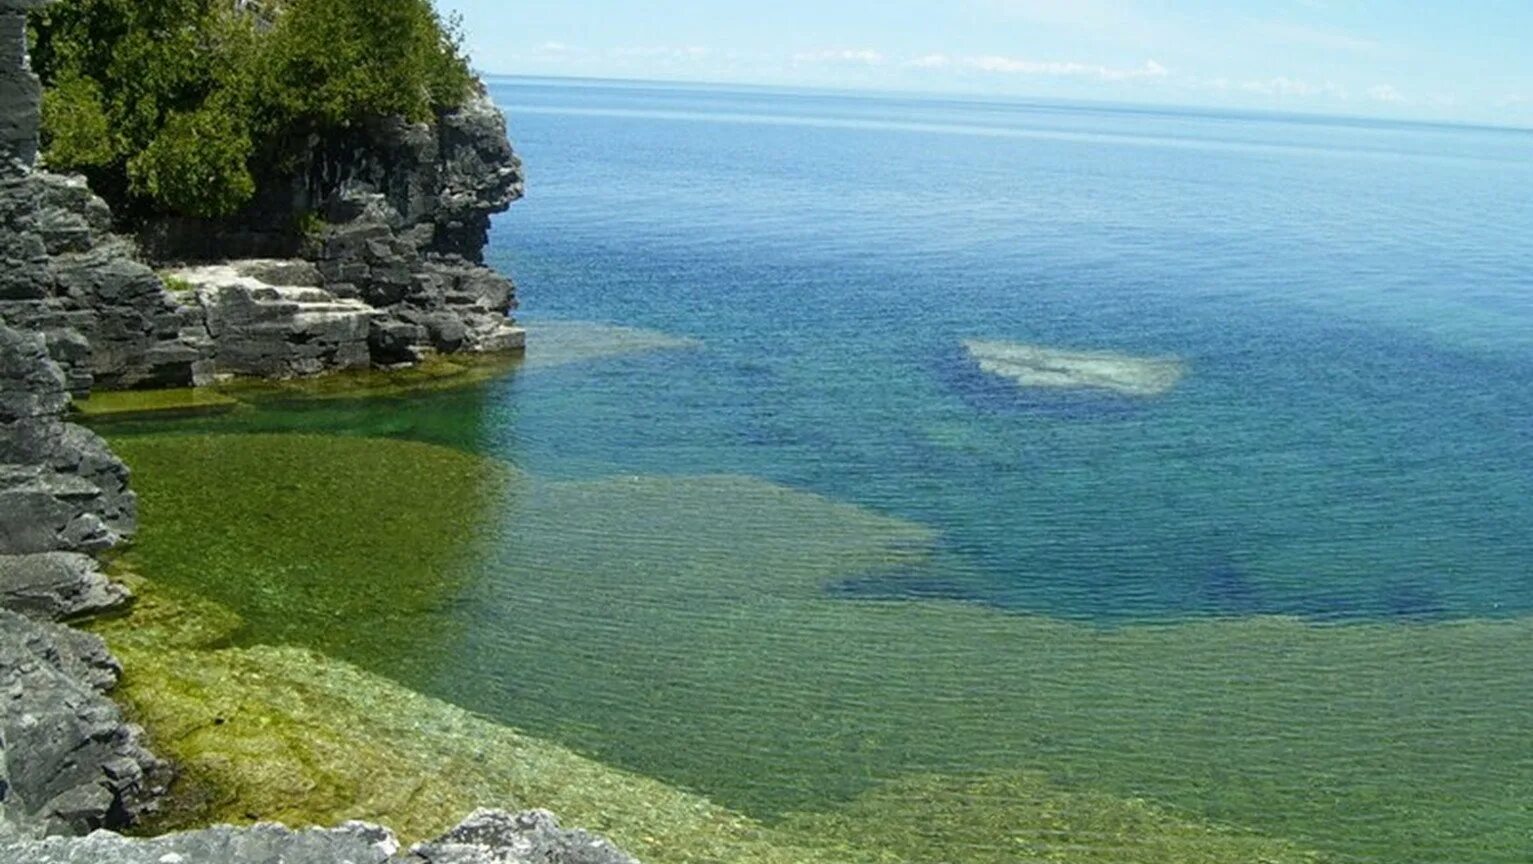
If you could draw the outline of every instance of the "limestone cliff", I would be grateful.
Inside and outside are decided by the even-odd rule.
[[[189,386],[208,373],[206,335],[194,311],[180,306],[165,291],[155,272],[135,259],[131,244],[112,233],[108,205],[90,192],[83,180],[32,170],[37,151],[39,85],[26,64],[25,10],[41,5],[40,0],[7,0],[0,8],[0,185],[0,320],[46,336],[50,353],[66,371],[71,391],[82,394],[94,386],[115,389],[148,386]]]
[[[95,558],[132,537],[137,510],[127,468],[95,434],[65,421],[70,395],[92,388],[192,384],[229,370],[272,375],[305,374],[367,363],[376,344],[383,362],[414,358],[422,350],[501,350],[521,345],[507,317],[513,288],[477,261],[490,216],[520,195],[520,173],[498,113],[483,99],[429,127],[380,122],[371,143],[336,161],[315,162],[320,183],[296,186],[327,210],[328,222],[302,245],[313,266],[274,261],[233,265],[190,295],[169,293],[157,274],[136,259],[134,245],[113,233],[110,210],[81,181],[36,170],[39,87],[26,65],[25,13],[46,0],[0,0],[0,862],[251,864],[280,860],[303,864],[635,864],[632,859],[596,836],[561,828],[547,813],[480,812],[439,840],[404,851],[386,829],[352,823],[339,829],[295,831],[275,825],[211,829],[152,839],[129,839],[109,831],[129,827],[157,805],[171,779],[170,767],[146,750],[142,734],[108,698],[122,671],[100,638],[71,630],[61,622],[114,609],[129,598],[103,575]],[[274,286],[266,280],[323,282],[323,286]]]
[[[133,225],[131,239],[115,234],[112,210],[79,179],[36,170],[39,84],[26,66],[25,13],[43,0],[6,0],[0,15],[0,321],[45,335],[51,356],[65,371],[71,391],[202,385],[229,375],[298,376],[372,365],[389,366],[417,362],[428,352],[504,352],[522,349],[525,335],[510,319],[516,292],[510,280],[481,263],[491,218],[523,195],[521,164],[508,141],[504,117],[482,92],[429,125],[382,117],[313,141],[286,175],[259,178],[260,196],[246,211],[224,220],[155,219]],[[198,285],[211,291],[173,294],[145,260],[164,266],[215,263],[252,257],[308,261],[312,277],[298,284],[250,284],[252,278]]]
[[[507,277],[482,265],[491,217],[523,197],[523,169],[507,138],[505,118],[484,93],[477,94],[459,109],[440,114],[432,124],[406,122],[398,118],[380,118],[311,142],[290,174],[259,178],[259,198],[243,212],[224,220],[158,219],[141,226],[144,249],[159,262],[221,263],[231,259],[304,259],[317,266],[317,287],[341,301],[358,300],[378,311],[369,339],[374,362],[383,365],[414,361],[423,352],[495,352],[521,349],[525,336],[508,318],[515,305],[515,287]]]

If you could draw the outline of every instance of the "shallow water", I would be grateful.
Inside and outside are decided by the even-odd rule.
[[[272,480],[156,461],[139,476],[149,526],[138,554],[150,576],[204,589],[246,616],[245,641],[310,644],[576,749],[699,792],[740,811],[929,860],[1016,860],[1006,830],[1042,783],[1275,837],[1344,861],[1524,861],[1533,845],[1533,675],[1533,473],[1533,254],[1533,135],[1490,130],[1046,105],[859,99],[825,94],[496,82],[530,173],[530,197],[497,223],[490,258],[518,275],[530,335],[529,361],[503,378],[461,390],[370,400],[272,400],[223,417],[110,427],[110,434],[300,431],[427,440],[507,462],[525,479],[472,505],[473,539],[452,555],[369,550],[368,534],[430,495],[352,501],[327,565],[357,580],[325,593],[347,613],[304,614],[294,544],[203,543],[220,519],[258,520],[228,488]],[[1182,377],[1158,396],[1027,386],[982,370],[963,346],[975,340],[1176,361]],[[431,639],[379,636],[378,590],[411,574],[440,574],[440,596],[409,594]],[[909,838],[897,826],[924,812],[952,821],[979,808],[990,833]],[[322,517],[335,500],[299,488],[280,499]]]

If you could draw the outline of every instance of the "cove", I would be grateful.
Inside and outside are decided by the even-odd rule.
[[[207,666],[259,672],[262,657],[302,689],[307,665],[339,664],[587,761],[580,790],[622,788],[606,771],[652,783],[612,813],[665,792],[668,803],[810,860],[1020,860],[1519,862],[1527,855],[1530,748],[1533,460],[1527,194],[1533,185],[1528,137],[1475,130],[1253,121],[1235,117],[696,90],[508,81],[493,84],[535,177],[536,199],[497,223],[488,258],[520,278],[529,342],[527,362],[462,387],[404,392],[254,394],[226,413],[99,426],[136,470],[146,530],[127,564],[151,582],[232,614]],[[1177,385],[1149,396],[1020,386],[977,365],[963,347],[973,341],[1179,362]],[[692,841],[689,860],[731,860],[718,845]],[[709,120],[789,112],[794,125]],[[611,833],[645,853],[643,821]],[[453,752],[490,732],[443,734]],[[921,124],[847,122],[914,114]],[[1018,134],[963,134],[985,124]]]

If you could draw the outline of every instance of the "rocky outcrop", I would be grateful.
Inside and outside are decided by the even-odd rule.
[[[410,124],[394,118],[371,123],[356,136],[316,150],[312,155],[306,193],[311,211],[322,213],[329,222],[304,247],[305,254],[317,263],[328,287],[340,296],[355,296],[386,312],[393,321],[414,330],[411,334],[396,328],[375,345],[382,361],[409,359],[389,352],[403,338],[417,350],[495,352],[523,348],[526,336],[507,317],[515,305],[515,289],[509,279],[482,264],[492,214],[504,211],[524,194],[521,164],[507,139],[504,116],[483,93],[461,108],[441,115],[434,125]]]
[[[319,286],[320,274],[307,262],[254,260],[180,269],[169,274],[173,284],[191,291],[204,317],[213,347],[212,367],[216,376],[242,375],[281,379],[318,375],[328,371],[367,369],[371,364],[370,335],[384,315],[360,300],[339,298]]]
[[[76,553],[45,553],[37,555],[0,556],[0,607],[41,619],[64,620],[109,612],[123,605],[129,598],[128,592],[105,577],[92,557]]]
[[[44,337],[0,326],[0,555],[32,555],[51,552],[97,553],[114,547],[136,527],[136,498],[128,487],[128,471],[94,432],[63,422],[62,414],[69,401],[63,372],[49,359]]]
[[[170,776],[167,768],[141,745],[142,730],[125,722],[118,708],[105,696],[117,683],[121,670],[99,638],[0,610],[0,767],[0,820],[19,836],[78,835],[99,829],[127,827],[154,805]]]
[[[126,722],[105,694],[116,685],[119,669],[100,640],[50,622],[112,609],[126,600],[126,592],[110,584],[90,555],[115,546],[134,530],[136,502],[128,487],[128,471],[95,434],[61,420],[69,399],[63,372],[49,358],[44,337],[0,326],[0,611],[0,637],[0,821],[14,831],[35,834],[74,833],[128,825],[150,805],[169,777],[165,767],[138,743],[142,732]]]
[[[44,335],[53,356],[65,370],[70,390],[81,394],[94,385],[118,389],[145,386],[187,386],[206,373],[206,337],[193,311],[176,305],[152,270],[136,260],[131,244],[112,233],[110,209],[81,179],[32,170],[37,152],[39,87],[26,62],[25,11],[43,4],[38,0],[0,0],[0,321]]]
[[[316,266],[260,261],[182,273],[189,292],[177,298],[111,229],[111,214],[80,180],[34,171],[39,88],[26,66],[24,14],[43,0],[0,0],[0,862],[102,864],[635,864],[603,839],[562,828],[546,813],[479,812],[446,836],[404,852],[389,831],[357,823],[329,831],[222,827],[153,839],[128,839],[110,831],[130,827],[164,795],[172,772],[142,745],[142,734],[108,698],[122,671],[101,640],[55,622],[113,609],[128,597],[105,579],[92,556],[120,544],[135,528],[136,505],[125,467],[96,435],[62,420],[71,394],[92,388],[196,384],[218,372],[284,376],[415,358],[424,350],[501,350],[520,346],[520,333],[508,320],[514,289],[478,262],[489,217],[520,195],[520,173],[498,113],[484,99],[432,126],[379,123],[376,138],[318,186],[332,220],[306,246]]]
[[[223,827],[147,840],[133,840],[102,832],[83,839],[29,842],[0,840],[0,860],[47,864],[266,864],[273,861],[288,864],[531,864],[636,864],[635,860],[613,848],[609,843],[584,832],[561,829],[551,815],[538,811],[514,815],[496,811],[481,811],[439,840],[402,851],[396,838],[387,830],[363,823],[351,823],[337,829],[296,831],[272,824],[243,829]]]
[[[461,108],[441,114],[433,124],[411,124],[397,118],[379,118],[324,140],[316,140],[290,176],[261,178],[261,198],[245,212],[219,223],[169,219],[145,226],[140,239],[157,260],[222,261],[230,257],[303,258],[317,267],[321,287],[340,299],[362,301],[381,313],[371,332],[372,360],[384,366],[417,361],[425,352],[501,352],[522,349],[526,335],[508,317],[515,306],[515,287],[508,278],[482,264],[491,217],[523,196],[522,167],[507,138],[504,116],[482,92]]]

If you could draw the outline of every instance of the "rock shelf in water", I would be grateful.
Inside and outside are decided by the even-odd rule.
[[[966,351],[984,373],[1009,379],[1021,387],[1063,390],[1102,390],[1127,396],[1146,397],[1162,395],[1174,388],[1185,374],[1185,365],[1177,358],[1155,357],[1139,357],[1107,352],[1068,351],[1033,345],[969,339],[964,344]]]

